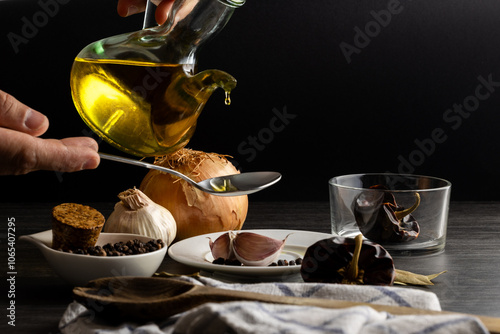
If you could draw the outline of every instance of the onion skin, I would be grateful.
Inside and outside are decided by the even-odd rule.
[[[176,242],[194,236],[210,233],[241,229],[246,218],[248,210],[248,196],[235,196],[231,197],[217,196],[200,191],[178,177],[155,170],[150,170],[141,183],[140,188],[150,199],[168,209],[174,217],[177,224]],[[240,173],[226,158],[217,154],[186,149],[182,149],[171,156],[155,163],[181,172],[197,182],[213,177]]]

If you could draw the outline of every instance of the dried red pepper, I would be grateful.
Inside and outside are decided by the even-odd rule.
[[[393,260],[389,253],[380,245],[364,239],[361,234],[355,238],[333,237],[319,241],[309,247],[306,252],[301,265],[301,275],[305,282],[337,283],[352,284],[387,285],[392,285],[394,281],[395,271]]]
[[[413,240],[417,238],[420,232],[419,224],[411,214],[417,209],[420,203],[420,195],[415,193],[416,202],[411,207],[407,209],[397,204],[394,195],[388,191],[365,191],[355,198],[352,209],[358,226],[362,234],[367,238],[376,242],[403,242]],[[376,189],[386,190],[387,188],[382,185],[377,185],[369,188]]]

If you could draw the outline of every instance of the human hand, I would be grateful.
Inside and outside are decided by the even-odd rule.
[[[38,170],[51,170],[63,172],[71,172],[95,168],[99,165],[100,159],[97,153],[98,145],[96,141],[89,137],[79,137],[67,138],[59,140],[38,138],[48,129],[49,123],[47,117],[23,104],[10,95],[0,90],[0,175],[23,174]]]
[[[117,11],[120,16],[125,17],[138,13],[145,12],[147,0],[118,0]],[[163,24],[166,20],[170,9],[174,0],[150,0],[158,6],[155,13],[155,17],[158,24]]]

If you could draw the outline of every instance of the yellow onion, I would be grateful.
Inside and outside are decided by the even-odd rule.
[[[142,181],[139,189],[156,203],[161,205],[170,211],[177,224],[176,241],[191,237],[208,233],[235,230],[240,230],[245,220],[248,209],[248,196],[216,196],[200,191],[185,181],[176,176],[151,169]],[[156,159],[155,164],[170,168],[186,175],[197,182],[214,177],[240,173],[224,156],[218,154],[192,150],[184,148],[172,154]]]

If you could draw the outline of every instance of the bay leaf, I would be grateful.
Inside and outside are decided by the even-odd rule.
[[[396,273],[395,277],[394,284],[405,285],[435,285],[431,280],[446,272],[447,271],[443,271],[439,273],[428,275],[423,275],[414,273],[407,271],[396,269],[395,272]]]

